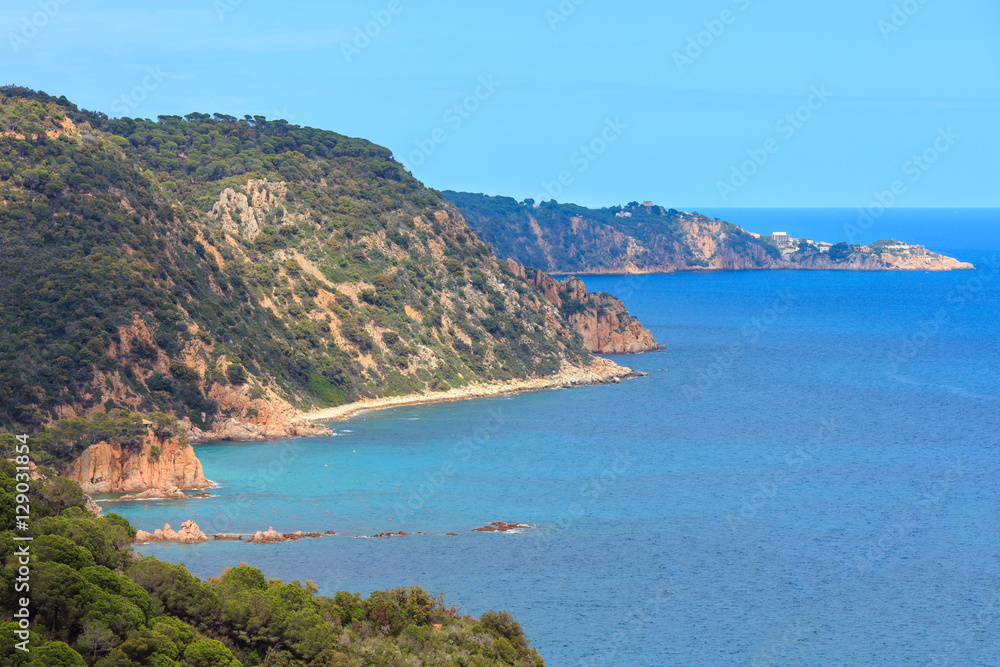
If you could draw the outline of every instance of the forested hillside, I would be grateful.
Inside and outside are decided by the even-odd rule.
[[[407,174],[385,148],[330,132],[264,119],[195,113],[152,120],[116,119],[81,110],[65,99],[11,87],[0,89],[0,416],[0,425],[30,428],[98,410],[163,411],[203,429],[225,416],[266,420],[313,406],[335,405],[361,397],[447,389],[478,380],[520,378],[553,373],[568,364],[586,365],[589,352],[558,310],[515,274],[469,229],[455,208]]]
[[[373,593],[367,598],[341,591],[332,597],[319,596],[312,582],[267,580],[259,570],[243,565],[228,569],[212,580],[198,580],[183,567],[133,553],[131,543],[137,531],[123,518],[113,513],[96,519],[85,507],[85,496],[76,484],[62,478],[33,481],[30,522],[34,539],[30,543],[13,541],[13,531],[0,531],[0,555],[3,605],[0,620],[0,663],[5,667],[40,665],[48,667],[225,667],[258,666],[359,667],[363,665],[463,665],[540,667],[544,662],[529,645],[520,626],[505,612],[486,612],[479,620],[460,614],[418,587]],[[14,464],[0,459],[0,512],[4,527],[13,526],[16,503]],[[16,551],[28,544],[30,589],[14,590],[21,562]],[[31,630],[25,632],[13,618],[21,597],[30,598]]]
[[[663,273],[710,269],[733,270],[778,269],[845,270],[919,270],[942,271],[974,268],[970,265],[923,248],[886,240],[864,245],[841,242],[836,245],[817,243],[812,240],[783,238],[779,242],[775,236],[752,233],[720,219],[665,208],[649,202],[595,209],[552,201],[539,203],[468,193],[445,191],[444,197],[455,205],[480,237],[494,248],[498,255],[552,273],[601,274]]]
[[[443,196],[455,205],[478,235],[495,249],[497,255],[552,273],[614,273],[659,272],[712,268],[766,268],[781,258],[778,248],[732,224],[653,205],[647,206],[634,201],[625,207],[590,209],[572,204],[520,202],[510,198],[446,191]]]

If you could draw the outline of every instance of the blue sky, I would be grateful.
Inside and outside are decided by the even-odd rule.
[[[570,201],[597,207],[646,198],[677,208],[867,206],[896,183],[903,185],[896,206],[1000,206],[997,160],[1000,149],[1000,3],[991,0],[845,0],[826,4],[791,0],[717,0],[698,2],[577,0],[494,3],[396,0],[276,3],[259,0],[177,0],[165,5],[111,0],[7,0],[0,11],[4,80],[68,97],[81,106],[111,114],[147,117],[195,111],[263,115],[367,138],[388,147],[431,187]]]

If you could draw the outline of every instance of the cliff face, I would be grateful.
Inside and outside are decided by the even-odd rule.
[[[776,268],[790,268],[822,270],[890,271],[894,270],[909,271],[944,271],[974,269],[974,265],[949,257],[933,253],[923,256],[864,253],[853,253],[843,260],[834,262],[825,254],[813,253],[805,256],[793,256],[792,261],[786,261],[776,264]]]
[[[130,447],[116,444],[100,443],[90,447],[65,470],[64,475],[79,484],[86,493],[125,493],[140,492],[152,489],[196,489],[209,487],[212,483],[204,477],[201,464],[190,445],[174,439],[163,440],[149,435],[138,446]]]
[[[536,205],[519,203],[509,198],[447,191],[443,195],[455,204],[480,237],[492,246],[498,255],[553,273],[594,274],[639,274],[702,270],[804,269],[809,270],[920,270],[939,271],[974,268],[970,265],[932,252],[924,256],[856,252],[838,261],[816,250],[806,253],[782,254],[776,247],[736,225],[694,213],[682,212],[657,206],[636,205],[623,209],[589,209],[571,204],[543,203]]]
[[[328,430],[300,422],[301,412],[382,396],[454,389],[481,382],[553,376],[567,364],[585,369],[590,355],[564,315],[536,290],[515,278],[440,194],[415,180],[384,147],[331,132],[252,117],[242,120],[220,115],[160,116],[159,121],[114,118],[79,110],[66,100],[0,88],[0,135],[0,183],[0,317],[5,335],[0,338],[0,360],[21,360],[0,366],[0,426],[38,426],[117,408],[139,413],[163,412],[181,418],[194,439],[261,439],[324,434]]]
[[[512,271],[537,287],[549,302],[558,307],[567,318],[572,326],[583,338],[584,344],[591,352],[603,354],[615,354],[638,353],[663,349],[649,330],[642,326],[638,319],[631,316],[620,300],[607,293],[589,294],[583,281],[572,276],[561,282],[540,271],[526,269],[512,260],[507,260]]]

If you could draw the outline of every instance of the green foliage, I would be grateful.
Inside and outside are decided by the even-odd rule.
[[[246,383],[248,379],[248,375],[242,365],[236,363],[232,363],[227,366],[226,372],[226,376],[229,382],[234,385],[241,385]]]
[[[633,201],[625,207],[594,209],[552,201],[536,204],[532,199],[519,203],[511,198],[444,190],[443,197],[457,206],[470,225],[501,257],[514,259],[525,266],[534,266],[551,273],[578,273],[624,270],[626,263],[653,270],[697,268],[707,265],[707,261],[694,251],[684,223],[708,223],[707,218],[657,206],[648,208]],[[778,249],[734,226],[719,220],[719,232],[713,236],[719,247],[717,252],[744,259],[751,265],[780,257]],[[627,212],[629,217],[618,217],[618,212]]]
[[[437,193],[424,187],[393,160],[389,150],[360,139],[258,116],[236,118],[220,114],[111,119],[33,90],[0,87],[0,243],[0,427],[35,430],[56,420],[61,408],[112,413],[124,400],[139,413],[160,412],[187,418],[202,428],[243,408],[218,404],[209,395],[216,382],[270,390],[298,407],[336,404],[366,396],[391,395],[493,379],[524,378],[586,356],[580,341],[534,319],[532,289],[510,274]],[[249,193],[251,187],[267,193],[268,206],[257,211],[262,225],[251,232],[220,211],[224,192]],[[44,463],[61,464],[79,454],[94,435],[78,423],[66,423],[49,436]],[[449,328],[443,307],[429,306],[429,297],[441,297],[466,319]],[[486,299],[490,290],[505,294],[503,309]],[[475,353],[457,351],[467,336],[476,340]],[[413,314],[429,311],[428,328]],[[384,333],[399,337],[383,350]]]
[[[133,413],[119,409],[114,409],[109,412],[97,412],[88,418],[79,417],[58,421],[42,431],[32,439],[32,455],[36,461],[46,464],[60,464],[73,460],[88,447],[99,442],[104,442],[132,447],[137,446],[147,435],[151,428],[159,437],[184,436],[184,430],[179,426],[176,418],[161,412],[147,414]],[[72,493],[72,489],[67,489],[66,493]],[[51,492],[56,493],[55,487]]]
[[[846,259],[851,255],[853,251],[850,245],[845,242],[840,242],[831,247],[828,254],[830,260],[836,262],[842,261]]]
[[[464,618],[419,587],[376,592],[367,598],[341,591],[332,597],[319,596],[313,584],[266,579],[258,569],[244,565],[228,569],[217,578],[204,581],[190,574],[184,567],[133,554],[126,521],[115,514],[96,519],[75,505],[39,521],[33,546],[32,597],[35,615],[30,640],[33,661],[15,648],[17,624],[0,622],[0,665],[17,667],[31,663],[72,667],[237,667],[263,665],[300,665],[308,667],[356,667],[363,664],[401,664],[511,666],[543,666],[542,660],[528,643],[520,626],[505,612],[488,612],[479,620]],[[14,609],[14,556],[8,531],[0,542],[0,576],[4,609]],[[10,489],[14,481],[14,467],[0,460],[0,489]],[[0,511],[12,509],[13,498],[5,493],[0,499]]]

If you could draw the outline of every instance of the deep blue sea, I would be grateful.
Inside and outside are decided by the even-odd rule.
[[[116,507],[145,530],[193,517],[205,531],[336,530],[339,536],[273,545],[222,543],[144,546],[141,552],[184,564],[203,577],[244,561],[275,577],[315,581],[324,593],[421,585],[474,614],[503,607],[515,615],[549,665],[996,665],[1000,663],[1000,256],[985,239],[976,250],[951,250],[980,268],[951,273],[742,272],[587,278],[588,287],[618,295],[666,347],[666,351],[614,359],[650,375],[617,385],[382,411],[335,424],[335,437],[249,444],[212,444],[196,447],[207,476],[220,485],[211,499]],[[475,534],[469,530],[498,519],[537,526],[518,534]],[[354,536],[403,529],[405,538],[355,540]]]

